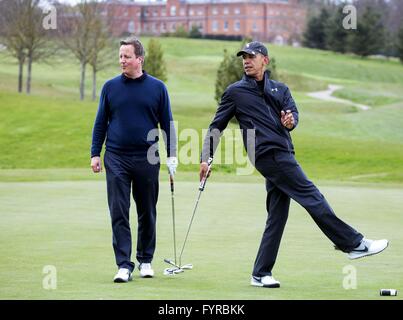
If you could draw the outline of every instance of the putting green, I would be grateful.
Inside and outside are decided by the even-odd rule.
[[[175,276],[163,276],[163,270],[167,267],[162,258],[173,258],[170,190],[167,180],[161,181],[158,214],[157,248],[153,265],[157,276],[152,279],[140,279],[136,271],[134,281],[126,284],[113,284],[112,279],[116,271],[111,243],[111,229],[106,200],[106,187],[104,181],[12,182],[0,184],[0,299],[401,299],[401,297],[379,297],[379,288],[401,289],[403,282],[401,263],[403,256],[401,225],[403,221],[403,187],[382,187],[378,185],[324,184],[318,185],[339,216],[370,238],[389,238],[390,247],[383,254],[354,261],[348,260],[344,254],[335,250],[302,207],[293,202],[274,274],[281,282],[281,289],[264,289],[249,286],[250,275],[265,221],[265,189],[262,181],[241,183],[216,182],[213,175],[202,196],[181,263],[193,263],[194,269]],[[181,247],[198,191],[198,183],[194,181],[178,181],[176,187],[177,251]],[[133,235],[136,240],[136,217],[134,204],[131,217]],[[49,282],[50,270],[56,271],[56,282]],[[344,289],[343,284],[356,285],[356,289]],[[56,290],[49,287],[51,283],[56,284]]]

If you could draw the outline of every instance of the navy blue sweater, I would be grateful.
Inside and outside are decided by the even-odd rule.
[[[158,143],[159,137],[155,133],[159,123],[167,138],[166,145],[168,156],[176,156],[176,135],[174,127],[169,98],[167,90],[163,82],[149,75],[143,71],[143,75],[139,78],[133,79],[127,77],[123,74],[112,79],[106,82],[102,90],[99,106],[94,125],[91,152],[91,157],[99,156],[106,136],[106,150],[117,153],[142,157],[146,157],[150,147]]]

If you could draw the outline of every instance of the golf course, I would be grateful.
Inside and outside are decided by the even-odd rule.
[[[79,64],[69,51],[59,50],[45,62],[33,63],[32,94],[17,93],[18,63],[4,49],[0,54],[0,299],[134,299],[138,300],[169,299],[244,300],[299,299],[366,299],[397,300],[403,296],[381,297],[378,290],[385,288],[403,289],[403,95],[403,64],[396,60],[376,57],[365,58],[325,51],[268,44],[269,53],[275,60],[280,80],[288,85],[299,109],[299,126],[291,133],[297,159],[307,175],[320,189],[338,216],[370,239],[389,239],[389,246],[382,254],[351,261],[325,237],[305,210],[293,201],[273,274],[281,283],[280,289],[250,287],[250,277],[267,216],[265,205],[266,193],[264,179],[255,171],[247,175],[237,175],[240,164],[225,162],[224,148],[213,164],[213,171],[202,194],[182,258],[182,263],[193,263],[193,269],[171,276],[162,275],[166,265],[164,258],[174,259],[170,188],[166,166],[161,164],[157,224],[157,245],[153,265],[156,275],[151,279],[140,278],[136,269],[133,281],[125,284],[113,283],[113,277],[117,270],[112,247],[112,232],[107,203],[105,172],[94,174],[90,167],[91,134],[99,101],[91,101],[91,71],[87,69],[86,100],[79,101]],[[198,163],[203,137],[202,130],[206,130],[218,106],[214,98],[216,74],[225,49],[234,54],[242,44],[233,41],[201,40],[167,37],[158,39],[164,51],[168,77],[167,86],[178,131],[179,166],[175,178],[176,244],[178,255],[183,243],[198,193]],[[98,73],[98,96],[103,83],[119,74],[117,43],[109,49],[112,57],[110,64]],[[331,96],[351,103],[313,98],[312,93],[326,91],[330,85],[341,87]],[[132,199],[131,218],[134,263],[137,234],[136,208]],[[243,149],[240,139],[230,136],[224,142],[234,142],[234,151]],[[235,132],[239,124],[230,122],[227,135]],[[161,158],[165,160],[164,143],[160,142]],[[53,270],[52,286],[48,286],[49,270]],[[198,138],[190,141],[189,131]],[[149,38],[142,39],[146,49]],[[369,107],[362,110],[357,104]]]

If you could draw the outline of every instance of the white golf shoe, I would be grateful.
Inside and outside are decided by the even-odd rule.
[[[374,240],[366,239],[364,238],[361,242],[359,246],[358,246],[353,250],[348,253],[348,258],[351,259],[356,259],[367,256],[373,255],[381,252],[387,248],[388,244],[388,240],[384,239],[380,240]]]
[[[151,263],[140,263],[139,268],[138,266],[140,273],[140,277],[145,278],[152,278],[154,275],[154,271],[151,266]]]
[[[280,286],[280,282],[276,280],[271,276],[267,276],[261,277],[252,276],[251,279],[251,285],[253,286],[269,288],[279,288]]]
[[[117,283],[124,283],[132,280],[132,275],[129,269],[125,268],[120,268],[114,278],[114,282]]]

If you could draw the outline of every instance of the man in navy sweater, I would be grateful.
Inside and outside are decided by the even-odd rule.
[[[335,245],[339,249],[347,253],[350,259],[355,259],[381,252],[387,247],[388,243],[387,239],[379,240],[373,240],[365,239],[361,234],[337,217],[324,197],[312,182],[306,176],[294,157],[294,149],[289,132],[297,126],[298,120],[298,111],[287,85],[269,79],[269,73],[265,71],[269,61],[268,50],[261,42],[250,42],[237,55],[242,56],[245,74],[241,80],[229,86],[223,94],[219,107],[211,124],[205,140],[201,157],[200,174],[200,181],[208,171],[207,159],[213,156],[219,142],[220,135],[232,117],[236,117],[244,134],[244,144],[250,158],[259,172],[265,177],[267,194],[266,205],[268,216],[265,228],[252,273],[251,285],[260,287],[279,288],[281,283],[272,277],[272,269],[275,263],[283,232],[288,216],[290,202],[291,198],[305,208],[322,231]],[[247,134],[248,130],[254,131],[254,139],[249,139]],[[253,146],[248,142],[253,141]]]
[[[111,218],[113,237],[113,245],[118,271],[114,278],[114,282],[127,282],[132,279],[132,275],[135,265],[131,260],[132,243],[129,219],[130,195],[132,190],[138,217],[138,226],[136,258],[139,263],[140,276],[148,278],[154,275],[151,263],[155,249],[156,239],[156,206],[159,189],[159,173],[160,165],[158,149],[158,124],[163,133],[167,151],[167,163],[169,174],[173,177],[177,168],[176,147],[176,136],[168,93],[163,82],[149,75],[142,69],[145,55],[144,49],[140,41],[133,37],[120,42],[119,56],[122,74],[106,82],[102,90],[99,106],[94,125],[91,152],[91,165],[93,172],[97,173],[102,170],[100,155],[106,137],[104,161],[106,172],[108,202]]]

